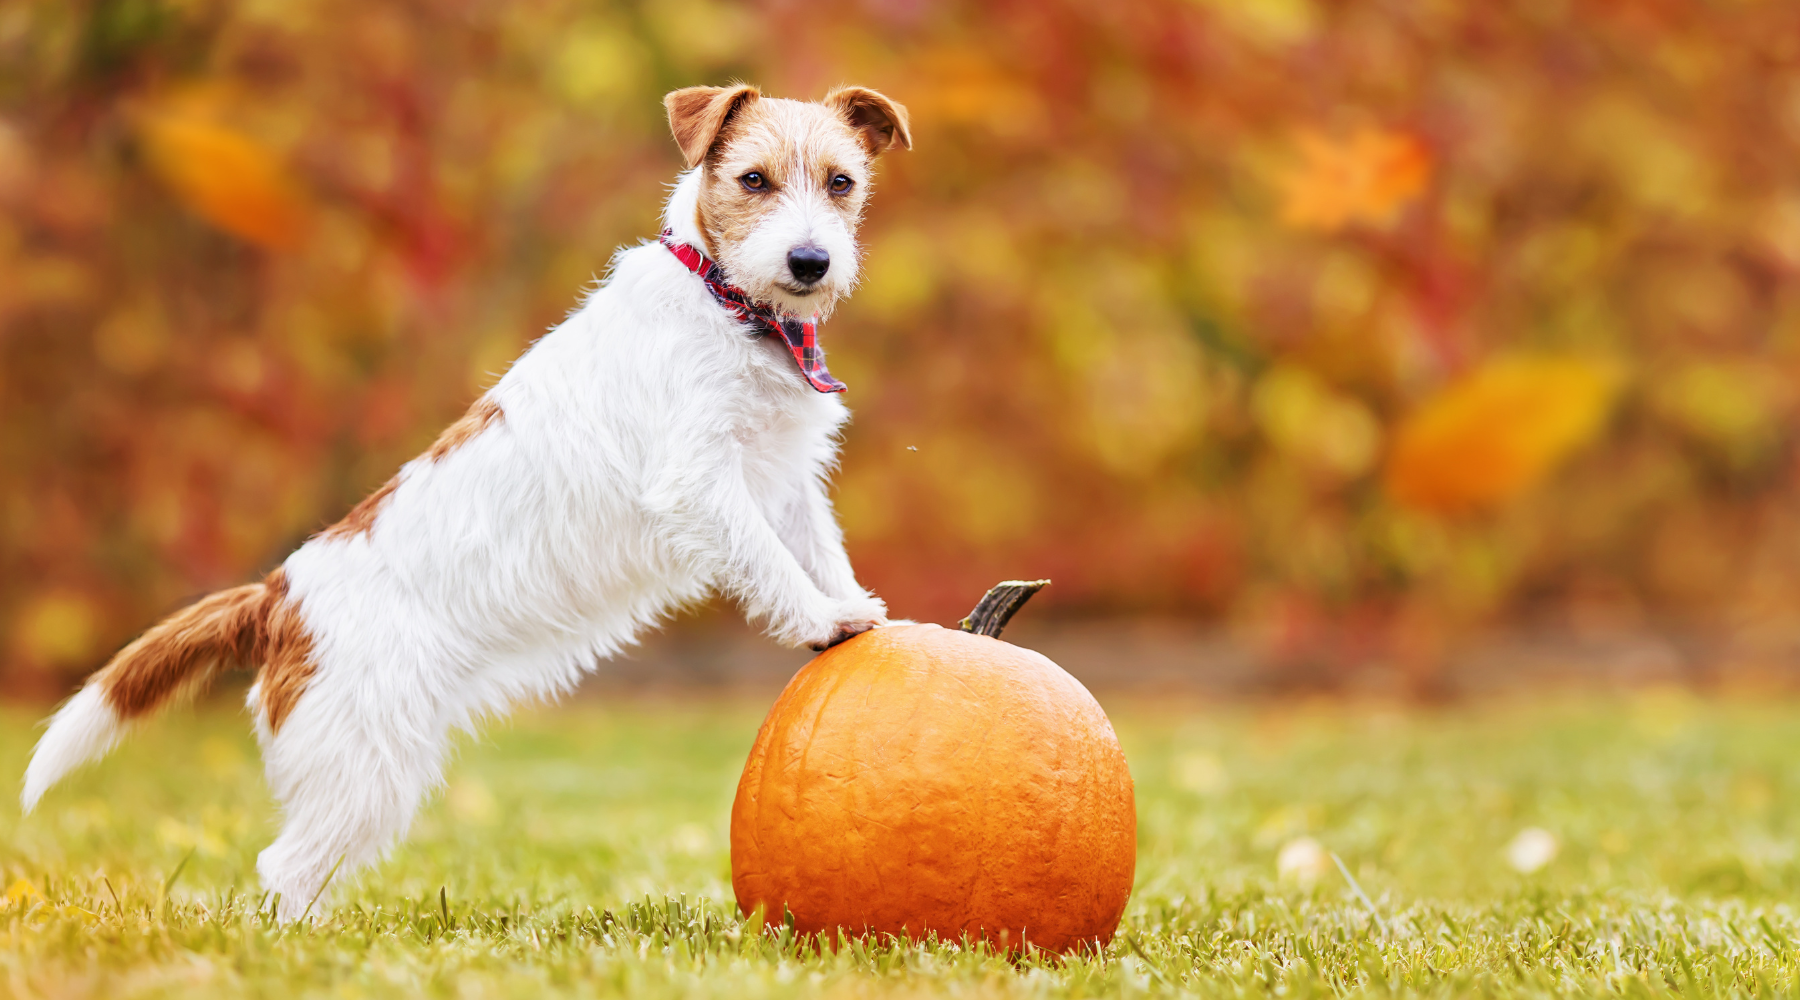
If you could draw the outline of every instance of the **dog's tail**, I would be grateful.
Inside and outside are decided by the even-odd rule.
[[[20,802],[28,814],[45,792],[70,771],[109,752],[132,722],[205,688],[224,667],[259,663],[264,652],[270,615],[286,596],[285,579],[279,570],[263,582],[216,592],[164,619],[118,653],[58,711],[36,747],[26,773]]]

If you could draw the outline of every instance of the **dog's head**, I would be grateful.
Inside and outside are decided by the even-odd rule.
[[[860,265],[856,234],[870,187],[872,161],[889,147],[911,148],[906,109],[873,90],[852,87],[834,90],[818,103],[762,97],[753,85],[727,88],[697,87],[674,91],[664,98],[671,127],[688,165],[701,171],[696,220],[710,256],[723,267],[728,278],[752,297],[798,316],[826,315],[855,282]]]

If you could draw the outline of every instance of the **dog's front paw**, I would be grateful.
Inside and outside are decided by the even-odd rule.
[[[874,628],[888,623],[885,604],[878,598],[868,596],[844,601],[833,611],[831,628],[824,637],[808,644],[812,650],[824,650]]]

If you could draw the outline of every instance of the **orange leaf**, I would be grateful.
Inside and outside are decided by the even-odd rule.
[[[1510,358],[1493,361],[1433,396],[1402,422],[1396,433],[1387,468],[1387,489],[1396,500],[1411,507],[1445,512],[1492,506],[1521,495],[1542,480],[1559,462],[1599,432],[1620,379],[1610,365],[1574,359]]]
[[[1432,160],[1429,150],[1417,138],[1401,133],[1365,128],[1343,140],[1333,139],[1312,130],[1301,133],[1297,138],[1301,161],[1278,181],[1283,196],[1282,222],[1296,228],[1334,231],[1352,223],[1383,224],[1423,192],[1430,177]]]
[[[272,249],[291,248],[303,238],[310,216],[310,204],[275,152],[246,134],[205,119],[183,115],[164,114],[147,116],[140,126],[147,158],[153,169],[191,211],[218,228],[249,242]]]

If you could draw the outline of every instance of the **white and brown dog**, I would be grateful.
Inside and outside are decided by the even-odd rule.
[[[68,771],[107,752],[133,723],[235,666],[260,670],[248,700],[284,825],[256,866],[285,920],[301,915],[330,878],[373,862],[406,831],[422,799],[438,782],[451,733],[524,700],[557,696],[671,612],[719,591],[733,596],[781,642],[821,648],[886,622],[884,605],[856,581],[825,487],[846,412],[813,338],[814,323],[854,286],[859,266],[856,236],[876,155],[910,143],[906,110],[875,91],[840,88],[816,103],[765,98],[752,86],[680,89],[665,98],[670,124],[688,166],[667,201],[663,240],[620,251],[603,283],[569,319],[537,342],[435,444],[336,524],[309,540],[263,581],[211,595],[162,621],[120,652],[55,714],[28,767],[22,798],[27,811]]]

